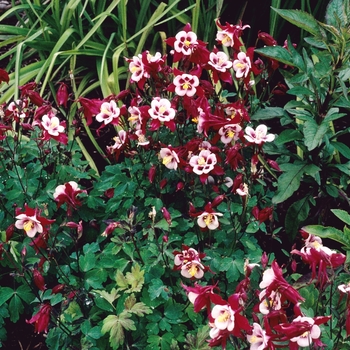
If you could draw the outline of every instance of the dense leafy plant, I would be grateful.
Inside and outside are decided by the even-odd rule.
[[[42,47],[40,69],[48,68],[48,74],[20,86],[18,96],[11,101],[6,98],[18,93],[6,71],[0,71],[5,103],[1,106],[1,244],[2,287],[0,291],[0,323],[18,322],[23,313],[36,332],[47,333],[46,344],[50,349],[206,349],[218,346],[234,349],[319,347],[346,348],[349,331],[347,256],[323,245],[321,237],[341,242],[348,251],[348,228],[344,228],[344,237],[334,228],[306,226],[301,230],[303,242],[294,238],[303,224],[325,223],[327,212],[322,215],[311,210],[328,199],[329,208],[347,205],[349,152],[341,136],[350,132],[342,126],[348,109],[348,4],[333,0],[327,8],[326,23],[317,22],[308,12],[276,9],[278,14],[307,31],[313,36],[305,39],[308,46],[300,54],[289,39],[282,48],[269,33],[258,33],[257,47],[245,47],[243,38],[250,26],[217,22],[217,47],[211,48],[195,32],[196,21],[186,25],[175,36],[166,38],[169,54],[152,49],[142,51],[146,38],[126,56],[125,39],[119,47],[112,41],[104,41],[99,27],[88,16],[91,5],[96,11],[95,22],[107,16],[105,3],[71,1],[63,6],[73,17],[80,15],[74,35],[63,39],[76,47],[65,52],[73,61],[78,57],[76,42],[86,49],[87,36],[78,37],[82,25],[88,26],[94,39],[108,44],[103,52],[92,53],[107,58],[110,49],[119,66],[120,59],[125,61],[125,69],[112,67],[114,73],[122,73],[120,81],[127,80],[124,90],[116,87],[107,67],[97,71],[106,75],[100,81],[89,86],[92,77],[88,74],[82,81],[72,73],[69,81],[61,81],[57,88],[47,86],[60,53],[45,66],[45,45]],[[59,13],[61,2],[51,2],[45,10],[40,4],[26,3],[42,21],[52,26],[65,16],[49,21],[45,14]],[[277,106],[278,97],[288,92],[291,100],[284,106]],[[85,95],[100,84],[103,97]],[[125,17],[110,17],[126,31]],[[345,210],[332,211],[349,225]],[[281,72],[285,82],[273,85],[278,71]],[[279,242],[289,238],[290,251]],[[283,262],[276,249],[285,253]],[[0,336],[3,341],[6,336],[4,327]],[[53,29],[48,35],[58,35]]]

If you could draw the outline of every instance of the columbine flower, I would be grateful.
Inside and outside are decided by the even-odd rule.
[[[72,209],[76,209],[76,207],[81,205],[81,201],[78,200],[77,196],[81,193],[86,191],[79,189],[78,185],[75,181],[70,181],[62,185],[57,186],[53,195],[54,199],[58,202],[57,205],[58,209],[62,204],[66,203],[67,205],[67,215],[71,217],[71,213]]]
[[[211,315],[214,320],[214,324],[215,328],[212,328],[210,332],[210,336],[211,338],[215,338],[218,329],[219,330],[228,330],[229,332],[233,330],[235,326],[235,313],[229,305],[215,305],[212,310]]]
[[[228,69],[230,69],[232,66],[233,65],[231,61],[229,61],[228,57],[225,52],[219,51],[217,53],[213,52],[211,52],[209,57],[210,61],[207,63],[211,66],[217,70],[217,71],[224,72]]]
[[[186,56],[188,56],[192,54],[193,50],[198,44],[197,40],[197,36],[194,32],[190,31],[187,32],[183,30],[176,34],[175,38],[174,47],[175,51],[181,53]]]
[[[245,28],[250,28],[250,26],[248,25],[240,26],[242,25],[233,25],[226,22],[226,25],[221,25],[220,21],[218,20],[217,19],[216,23],[218,27],[223,30],[217,32],[216,40],[224,46],[229,47],[234,47],[234,49],[238,51],[242,44],[240,40],[242,33]]]
[[[283,323],[278,325],[273,328],[291,341],[290,342],[289,348],[297,350],[299,346],[300,347],[310,347],[313,342],[314,342],[316,346],[320,346],[324,345],[319,339],[321,332],[319,325],[328,322],[331,316],[315,317],[314,318],[302,316],[298,316],[290,323]]]
[[[16,217],[17,221],[15,223],[16,228],[24,230],[28,237],[34,237],[37,232],[42,233],[48,226],[52,224],[55,220],[50,220],[40,216],[40,210],[36,209],[32,209],[25,204],[25,211],[23,212],[19,211],[22,209],[18,208],[16,211]]]
[[[221,136],[220,140],[225,144],[227,144],[231,142],[233,140],[235,141],[239,139],[239,134],[242,129],[240,125],[238,124],[227,124],[219,129],[219,135]]]
[[[278,265],[276,261],[272,261],[271,268],[265,270],[263,274],[263,278],[259,285],[261,289],[267,288],[266,289],[265,297],[270,297],[272,294],[272,292],[278,292],[284,299],[296,304],[300,301],[304,300],[298,292],[298,291],[291,286],[283,277],[281,268]]]
[[[269,297],[266,297],[266,289],[263,289],[259,295],[260,304],[259,305],[259,310],[262,314],[267,315],[272,310],[281,310],[282,305],[281,300],[281,294],[278,292],[272,291]]]
[[[184,95],[191,97],[195,95],[196,91],[196,87],[199,86],[199,80],[197,76],[188,74],[184,74],[180,75],[177,75],[174,80],[173,83],[175,86],[175,91],[177,95],[182,96],[186,96]]]
[[[248,196],[249,192],[249,189],[247,184],[245,183],[241,183],[243,184],[240,184],[239,188],[236,189],[236,193],[242,197],[244,197]]]
[[[198,225],[202,228],[207,228],[211,230],[213,230],[219,227],[218,215],[219,216],[223,216],[223,214],[222,213],[212,212],[204,212],[198,216],[198,220],[197,221]]]
[[[251,68],[251,62],[249,57],[243,52],[239,52],[237,56],[237,59],[233,61],[233,69],[235,70],[236,74],[236,78],[239,78],[237,79],[244,77],[245,79],[248,75]]]
[[[14,102],[12,102],[8,105],[7,110],[8,111],[12,112],[14,117],[17,118],[23,119],[26,117],[26,113],[22,111],[24,110],[23,109],[27,107],[27,101],[25,100],[17,100]]]
[[[110,123],[114,124],[118,124],[120,114],[120,110],[115,101],[111,100],[113,101],[107,102],[103,102],[100,109],[100,113],[96,115],[96,120],[100,122],[102,122],[106,125]]]
[[[210,312],[210,307],[211,303],[210,299],[210,295],[214,293],[213,291],[216,287],[216,285],[201,286],[196,282],[195,281],[194,286],[195,287],[190,287],[186,286],[183,284],[181,284],[182,286],[185,290],[187,294],[189,300],[194,306],[194,311],[196,312],[200,312],[203,308],[207,307],[208,312]]]
[[[63,133],[65,129],[64,126],[60,125],[60,123],[59,119],[55,116],[49,117],[48,115],[44,115],[42,118],[42,122],[41,123],[44,128],[50,135],[54,136],[58,136],[60,134],[58,133]]]
[[[304,262],[309,264],[312,270],[312,277],[313,279],[317,277],[317,281],[322,288],[328,280],[328,274],[327,269],[329,268],[333,269],[338,267],[342,265],[346,260],[346,256],[343,254],[330,249],[322,244],[322,240],[320,237],[309,234],[306,231],[302,230],[302,234],[307,236],[304,247],[299,251],[295,249],[290,253],[297,254],[301,256]],[[318,277],[317,274],[317,268],[318,270]]]
[[[175,257],[174,260],[174,270],[181,270],[181,275],[187,278],[196,278],[198,279],[204,276],[204,272],[207,268],[201,263],[201,259],[206,255],[198,252],[194,249],[189,247],[185,245],[182,245],[182,252],[174,251],[173,253]]]
[[[176,170],[178,166],[179,160],[179,158],[176,152],[167,148],[161,148],[160,153],[160,158],[162,159],[162,163],[169,169],[173,169]]]
[[[198,175],[207,174],[214,169],[214,167],[217,162],[217,160],[216,155],[208,150],[203,150],[198,154],[200,155],[196,155],[192,156],[189,162],[190,166],[193,168],[193,172],[197,174]]]
[[[129,69],[132,74],[131,79],[134,82],[139,82],[144,76],[144,65],[142,61],[142,56],[140,53],[138,56],[134,56],[130,61],[129,59]]]
[[[350,281],[349,283],[340,285],[339,284],[338,289],[342,292],[346,294],[350,294]]]
[[[245,128],[246,135],[243,136],[247,139],[247,141],[257,144],[261,144],[265,142],[271,142],[275,139],[275,135],[273,134],[267,134],[267,126],[263,124],[261,124],[255,130],[249,126]]]
[[[34,324],[35,329],[34,327],[35,332],[39,333],[43,332],[47,333],[49,323],[50,319],[50,316],[52,308],[50,304],[49,303],[45,303],[43,304],[42,304],[39,310],[31,319],[26,321],[26,322],[30,324]]]
[[[164,98],[154,97],[151,103],[151,107],[148,111],[149,115],[150,114],[151,118],[159,120],[161,122],[167,122],[175,118],[175,111],[171,106],[171,104],[169,100]]]
[[[269,344],[268,345],[269,339],[270,337],[266,335],[266,331],[262,329],[262,327],[257,323],[253,323],[253,331],[251,335],[247,335],[247,339],[250,344],[250,350],[262,350],[267,348]]]

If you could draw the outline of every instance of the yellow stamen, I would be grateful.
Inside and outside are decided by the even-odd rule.
[[[223,45],[225,43],[231,41],[231,39],[228,35],[225,35],[225,36],[221,41]]]
[[[23,226],[23,228],[25,231],[26,232],[27,232],[34,228],[34,223],[30,220],[29,220],[25,222]]]
[[[192,122],[196,123],[197,124],[198,124],[198,120],[199,118],[198,117],[194,117],[193,119],[192,117]]]
[[[234,131],[230,129],[230,130],[227,131],[227,135],[229,138],[233,138],[235,134]]]
[[[206,159],[205,161],[204,157],[199,157],[197,163],[199,164],[197,165],[202,165],[206,164]]]
[[[191,88],[191,85],[187,82],[182,85],[183,89],[187,90],[187,89]]]
[[[159,112],[162,114],[168,109],[164,106],[162,106],[159,108]]]
[[[191,265],[188,270],[189,273],[192,277],[195,276],[196,272],[197,274],[198,269],[196,265],[195,264],[191,264]]]
[[[257,336],[253,335],[249,338],[251,339],[248,341],[252,344],[253,344],[259,341],[260,340]]]
[[[220,322],[224,322],[229,321],[227,320],[231,317],[230,316],[229,312],[225,311],[219,316],[218,315],[217,321]]]
[[[186,40],[185,39],[184,43],[188,48],[190,45],[190,41]]]
[[[206,225],[209,226],[209,225],[213,220],[213,216],[212,214],[208,214],[208,215],[203,218],[205,219],[203,219]]]
[[[243,63],[238,63],[237,62],[236,67],[241,69],[245,68],[246,65]]]
[[[131,73],[134,73],[140,70],[140,68],[136,66],[134,66],[130,68]]]
[[[169,164],[172,160],[173,159],[172,155],[168,155],[170,156],[165,156],[163,159],[162,163],[165,165]]]

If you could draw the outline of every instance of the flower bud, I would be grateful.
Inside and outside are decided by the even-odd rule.
[[[170,226],[172,222],[171,220],[171,216],[167,209],[164,206],[161,210],[164,218],[167,222],[169,225]]]
[[[165,187],[167,183],[167,179],[162,179],[159,184],[160,185],[160,189],[163,189]]]
[[[263,268],[267,268],[266,267],[268,263],[268,257],[265,251],[264,252],[261,258],[261,263]]]
[[[176,188],[176,192],[182,190],[184,187],[184,183],[182,182],[178,182]]]
[[[168,242],[168,236],[166,235],[165,234],[162,238],[163,242],[166,243]]]
[[[156,173],[156,166],[154,165],[153,164],[149,170],[148,174],[148,178],[150,183],[153,183]]]
[[[10,241],[14,232],[15,226],[15,224],[11,224],[6,230],[6,242]]]
[[[33,276],[34,282],[38,289],[42,291],[43,291],[47,288],[45,286],[45,282],[44,278],[38,270],[39,269],[34,268],[33,271]]]
[[[62,105],[66,108],[67,108],[68,94],[68,88],[66,84],[62,82],[61,82],[59,87],[57,91],[56,98],[58,106],[62,106]]]

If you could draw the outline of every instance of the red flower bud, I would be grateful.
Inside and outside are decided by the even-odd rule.
[[[277,45],[277,41],[269,34],[265,32],[259,32],[258,34],[258,38],[263,41],[265,45],[269,46],[273,46]]]
[[[282,171],[281,170],[277,162],[273,160],[269,160],[268,158],[267,162],[272,168],[278,171]]]
[[[62,293],[65,287],[65,284],[60,284],[56,285],[56,286],[52,288],[52,290],[51,294],[55,294]]]
[[[11,224],[6,230],[6,242],[10,241],[14,232],[15,226],[15,224]]]
[[[46,289],[45,285],[45,281],[43,277],[39,271],[35,268],[33,270],[33,276],[34,282],[38,289],[42,291],[44,291]]]
[[[167,209],[164,206],[161,210],[164,218],[167,222],[169,225],[170,226],[172,222],[171,220],[171,216]]]
[[[234,193],[235,193],[238,188],[239,188],[243,181],[243,174],[238,174],[235,178],[233,182],[233,184],[231,192]]]
[[[162,238],[163,242],[166,243],[168,242],[168,236],[166,235],[165,234]]]
[[[182,190],[184,187],[184,183],[182,182],[178,182],[176,188],[176,192]]]
[[[111,189],[106,190],[104,193],[105,196],[110,199],[114,197],[114,188],[109,188]]]
[[[265,251],[264,252],[261,258],[261,263],[263,268],[267,268],[266,267],[268,263],[268,257]]]
[[[148,178],[151,184],[152,183],[153,183],[156,173],[156,166],[154,165],[153,164],[149,170],[148,174]]]
[[[159,186],[160,184],[160,189],[162,189],[166,186],[167,182],[167,179],[163,179],[161,180]]]
[[[62,82],[59,87],[56,94],[56,98],[58,106],[62,106],[62,105],[66,108],[67,108],[68,94],[68,88],[66,84]]]
[[[217,206],[225,199],[225,195],[220,195],[216,197],[213,201],[211,205],[213,208]]]
[[[30,99],[32,103],[39,107],[43,105],[46,101],[40,96],[38,92],[30,90],[28,92],[27,90],[27,95]]]

